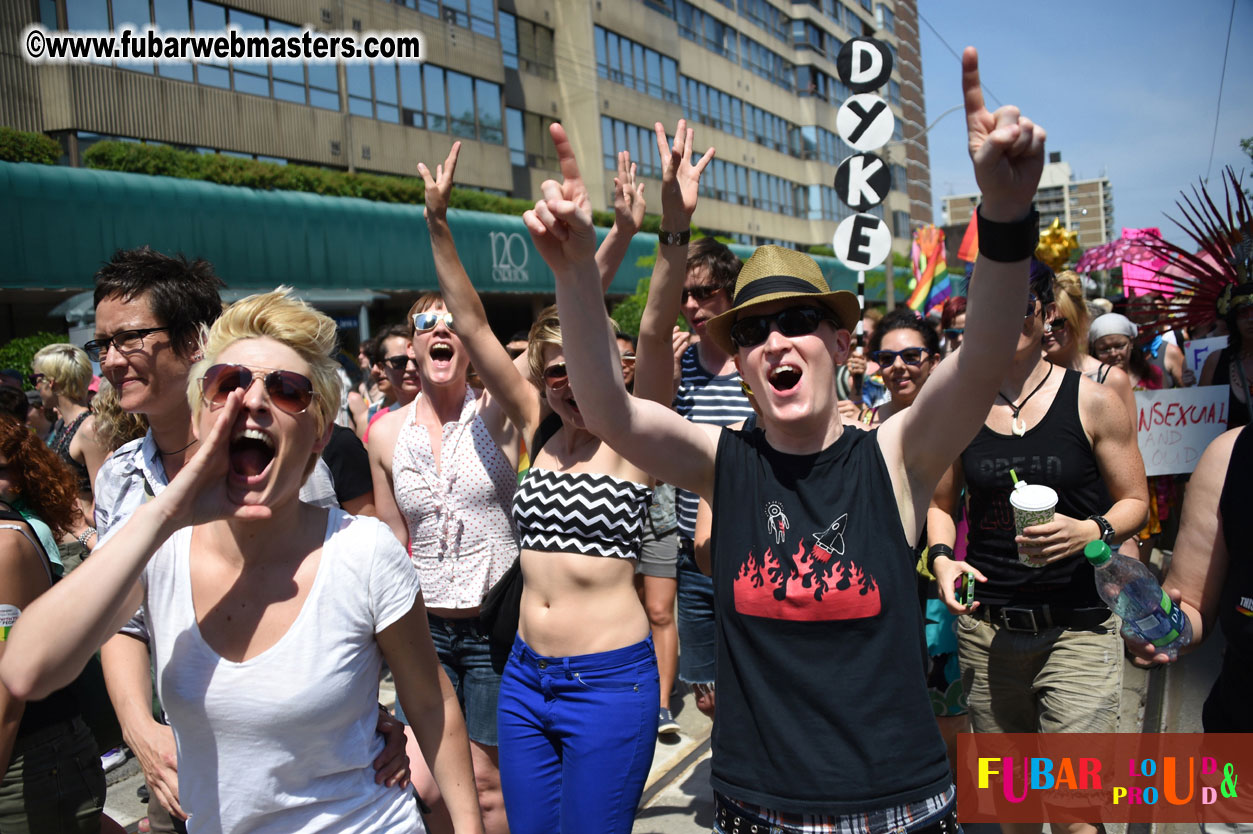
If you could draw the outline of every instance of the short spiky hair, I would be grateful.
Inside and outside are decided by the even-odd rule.
[[[200,258],[190,262],[182,255],[171,257],[144,246],[136,249],[118,250],[110,261],[96,273],[95,282],[94,306],[98,306],[104,299],[116,296],[128,302],[147,294],[152,313],[161,325],[169,328],[171,342],[180,356],[189,357],[195,353],[201,329],[213,323],[221,313],[222,307],[219,291],[224,285],[208,261]]]
[[[203,408],[201,380],[208,368],[215,364],[220,353],[231,344],[244,339],[267,337],[290,347],[309,364],[315,397],[310,407],[314,411],[316,428],[319,437],[334,417],[340,405],[341,387],[337,361],[331,357],[337,346],[337,329],[334,321],[295,296],[291,288],[281,287],[274,291],[247,297],[230,306],[212,326],[204,342],[204,358],[193,367],[189,376],[188,395],[194,416]]]

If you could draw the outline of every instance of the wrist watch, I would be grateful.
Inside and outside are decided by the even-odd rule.
[[[1096,522],[1101,531],[1100,540],[1106,544],[1112,546],[1115,533],[1115,531],[1111,524],[1101,515],[1094,514],[1088,517],[1088,520]]]
[[[663,230],[658,232],[658,238],[661,245],[688,245],[691,235],[690,229],[679,232],[671,232]]]

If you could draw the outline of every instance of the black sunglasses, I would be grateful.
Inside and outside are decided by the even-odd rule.
[[[45,374],[39,373],[31,373],[28,378],[32,387],[38,385],[42,381],[47,378]]]
[[[768,338],[772,326],[776,326],[781,334],[786,337],[797,337],[814,333],[823,321],[835,322],[833,317],[827,312],[811,307],[790,307],[772,314],[746,317],[735,321],[730,330],[730,338],[737,347],[748,348],[761,344]]]
[[[1066,319],[1060,316],[1048,323],[1047,332],[1053,333],[1064,332],[1067,328],[1068,324]]]
[[[918,366],[931,354],[928,349],[920,347],[912,347],[900,351],[878,350],[871,353],[870,358],[879,365],[884,368],[890,367],[898,356],[907,366]]]
[[[412,362],[416,365],[416,360],[406,355],[394,355],[384,358],[383,362],[392,369],[398,371],[402,371]]]
[[[265,391],[271,402],[286,413],[297,414],[304,412],[309,406],[315,393],[310,379],[296,372],[265,368],[251,369],[245,366],[232,364],[219,364],[209,368],[201,379],[204,401],[214,405],[224,405],[231,391],[240,390],[247,391],[255,377],[254,371],[269,371],[261,377]]]
[[[543,377],[548,386],[554,390],[560,390],[568,385],[568,373],[566,363],[556,363],[547,367],[543,371]]]
[[[686,303],[691,298],[699,302],[703,302],[711,298],[724,290],[720,286],[709,284],[683,288],[681,299],[682,303]]]
[[[102,356],[107,354],[110,344],[122,353],[133,352],[142,349],[144,337],[159,332],[168,331],[169,327],[154,327],[121,331],[108,338],[92,340],[83,345],[83,349],[92,361],[99,361]]]

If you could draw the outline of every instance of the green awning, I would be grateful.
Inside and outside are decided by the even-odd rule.
[[[163,252],[208,258],[232,290],[267,290],[284,283],[305,290],[423,291],[437,289],[423,207],[286,191],[266,191],[168,177],[0,161],[0,289],[90,289],[94,273],[116,250],[148,245]],[[553,294],[553,277],[534,246],[520,216],[451,210],[448,216],[466,269],[480,292]],[[649,234],[638,234],[610,288],[610,294],[631,294],[652,269],[637,262],[656,252],[656,238]],[[832,289],[856,290],[856,275],[832,257],[816,257]],[[882,300],[882,271],[867,273],[868,300]],[[752,254],[752,247],[732,246],[741,259]]]

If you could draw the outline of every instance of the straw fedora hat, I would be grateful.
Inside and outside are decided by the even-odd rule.
[[[737,319],[752,308],[766,303],[783,299],[794,299],[830,309],[840,329],[853,330],[861,317],[861,309],[856,296],[848,291],[831,291],[817,263],[808,255],[791,249],[773,245],[763,245],[745,262],[737,279],[732,297],[732,309],[708,321],[705,334],[730,355],[737,351],[730,337],[731,328]]]

